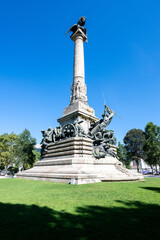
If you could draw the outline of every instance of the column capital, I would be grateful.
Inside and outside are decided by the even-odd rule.
[[[77,31],[70,36],[71,40],[75,42],[75,39],[76,41],[77,37],[81,37],[83,40],[84,43],[86,41],[87,43],[87,37],[84,33],[79,27],[77,30]]]

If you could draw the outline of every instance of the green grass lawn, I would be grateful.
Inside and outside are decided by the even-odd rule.
[[[0,240],[8,239],[27,240],[33,239],[37,240],[56,239],[106,239],[128,239],[134,240],[143,239],[160,239],[160,178],[155,179],[151,178],[143,182],[99,183],[83,185],[72,185],[39,181],[15,179],[0,179]]]

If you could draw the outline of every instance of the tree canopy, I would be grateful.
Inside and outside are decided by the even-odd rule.
[[[126,136],[124,138],[125,147],[128,153],[128,156],[133,160],[135,160],[137,166],[137,170],[139,173],[139,164],[142,157],[143,159],[144,155],[144,149],[143,149],[145,142],[145,136],[144,132],[140,129],[131,129],[131,130],[127,132]]]
[[[156,125],[155,125],[151,122],[150,122],[146,125],[145,129],[145,133],[146,141],[144,146],[144,150],[146,154],[145,162],[146,161],[151,167],[153,172],[153,166],[155,166],[157,171],[157,165],[160,165],[160,127]]]
[[[11,133],[13,134],[4,133],[6,134],[0,135],[0,164],[1,168],[5,168],[5,176],[7,173],[8,168],[12,165],[14,161],[15,147],[15,143],[17,136],[18,135]]]
[[[126,148],[125,148],[124,144],[122,144],[119,142],[118,141],[117,155],[119,159],[119,161],[120,161],[128,168],[130,168],[130,163],[131,161],[128,156]]]
[[[19,134],[16,140],[15,147],[16,159],[16,164],[18,164],[24,170],[31,168],[34,164],[36,160],[36,157],[33,151],[34,151],[34,147],[36,143],[36,139],[31,136],[30,132],[26,129],[20,134]]]

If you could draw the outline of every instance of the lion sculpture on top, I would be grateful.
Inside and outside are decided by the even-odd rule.
[[[67,33],[71,31],[72,33],[73,31],[73,35],[77,30],[77,29],[81,29],[86,36],[87,34],[86,28],[82,27],[84,26],[86,21],[86,17],[84,16],[83,16],[79,18],[78,23],[73,25],[67,32],[65,35],[69,34]]]

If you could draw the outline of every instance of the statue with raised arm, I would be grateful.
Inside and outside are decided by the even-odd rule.
[[[107,106],[105,103],[104,107],[105,105],[104,114],[102,115],[103,119],[103,122],[106,128],[108,125],[109,125],[114,115],[114,111],[108,107]]]
[[[114,131],[112,130],[107,130],[106,128],[110,123],[115,113],[114,111],[105,105],[104,106],[104,112],[102,115],[103,118],[93,124],[89,130],[88,137],[92,139],[93,141],[93,154],[95,158],[102,158],[106,156],[107,154],[112,156],[116,157],[115,153],[113,151],[110,146],[114,143],[114,136],[113,138]]]
[[[114,111],[110,109],[110,108],[105,105],[104,114],[101,116],[104,117],[97,122],[93,124],[89,130],[89,135],[94,136],[101,135],[99,136],[103,137],[103,134],[106,133],[106,128],[110,123],[114,115]]]
[[[78,23],[73,25],[67,32],[65,35],[69,34],[67,33],[71,31],[72,33],[73,31],[73,35],[77,30],[78,28],[82,30],[85,35],[87,35],[87,33],[86,28],[82,27],[84,26],[86,21],[86,17],[84,16],[83,16],[79,18]]]

